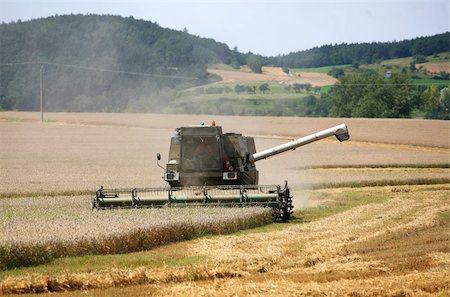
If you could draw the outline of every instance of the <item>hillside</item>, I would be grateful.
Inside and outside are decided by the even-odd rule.
[[[131,100],[166,89],[182,88],[205,83],[211,79],[206,70],[206,65],[212,63],[229,63],[233,54],[227,45],[216,41],[191,35],[187,33],[164,28],[153,22],[115,16],[83,15],[63,15],[23,22],[18,22],[0,25],[0,58],[1,70],[0,107],[4,109],[37,110],[39,101],[39,70],[43,64],[44,88],[46,100],[45,107],[49,110],[69,110],[74,109],[107,111],[122,110]]]

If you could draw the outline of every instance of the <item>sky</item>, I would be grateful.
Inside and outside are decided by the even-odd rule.
[[[444,0],[277,0],[132,0],[128,1],[122,0],[0,0],[0,22],[22,21],[55,15],[86,13],[118,15],[155,22],[164,27],[179,30],[187,29],[191,34],[225,43],[231,48],[237,47],[240,52],[251,52],[268,56],[275,56],[308,49],[327,44],[383,41],[396,41],[423,36],[427,36],[450,31],[450,0]]]

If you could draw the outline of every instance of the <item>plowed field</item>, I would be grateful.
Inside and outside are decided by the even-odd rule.
[[[328,75],[321,73],[298,72],[294,75],[289,75],[283,72],[281,68],[277,67],[262,67],[262,72],[261,74],[245,71],[247,70],[236,71],[213,69],[208,69],[208,72],[218,75],[222,78],[222,82],[227,83],[234,83],[257,82],[273,81],[285,84],[304,83],[308,83],[314,86],[319,86],[331,85],[337,82],[336,79]]]
[[[446,62],[447,63],[438,63],[426,62],[428,63],[424,63],[416,64],[417,69],[418,68],[422,67],[428,71],[432,73],[439,73],[443,72],[450,73],[450,63]]]

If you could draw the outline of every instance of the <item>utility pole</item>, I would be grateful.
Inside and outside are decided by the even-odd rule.
[[[44,65],[41,65],[40,70],[40,106],[41,118],[41,122],[43,122],[43,83],[42,76]]]

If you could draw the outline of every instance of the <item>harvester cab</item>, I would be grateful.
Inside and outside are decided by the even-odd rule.
[[[101,187],[96,193],[92,200],[93,208],[102,209],[116,207],[129,207],[134,208],[143,207],[182,206],[264,206],[272,208],[275,220],[287,221],[292,213],[293,206],[289,188],[286,181],[283,186],[277,185],[258,185],[258,172],[255,165],[257,161],[288,151],[333,135],[341,142],[349,139],[347,127],[343,124],[312,134],[260,152],[256,152],[254,138],[235,133],[222,133],[222,127],[213,124],[209,126],[190,126],[177,128],[175,134],[171,139],[168,160],[165,168],[159,165],[165,170],[164,179],[169,184],[170,188],[116,189],[105,189]],[[161,155],[157,153],[157,160],[161,160]]]
[[[222,127],[213,125],[215,126],[204,126],[182,127],[176,129],[176,135],[172,137],[164,179],[173,187],[209,186],[230,185],[258,185],[258,173],[253,162],[248,162],[249,156],[255,153],[255,146],[253,137],[245,137],[240,134],[230,133],[222,134]]]

